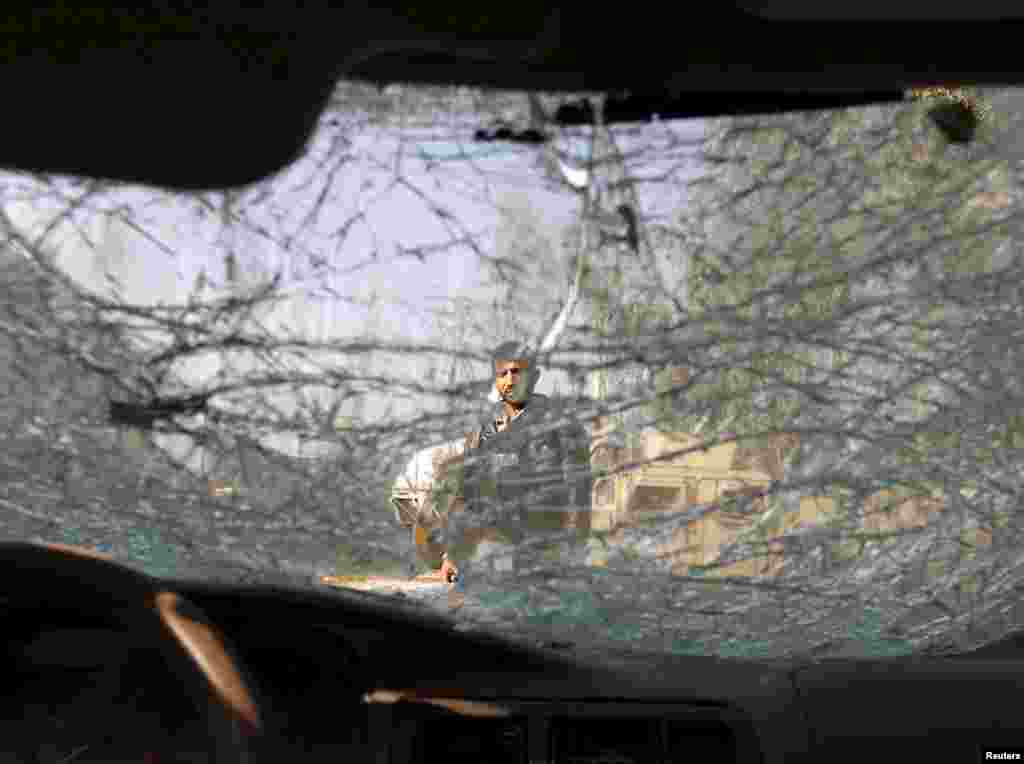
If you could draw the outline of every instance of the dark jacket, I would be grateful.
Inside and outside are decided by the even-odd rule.
[[[487,529],[495,529],[504,541],[514,543],[528,533],[561,530],[569,528],[589,529],[591,492],[590,440],[585,428],[572,419],[570,410],[561,403],[544,395],[533,394],[520,414],[500,433],[495,423],[504,415],[503,404],[497,403],[479,427],[479,446],[467,452],[462,479],[465,507],[449,520],[449,543],[457,543],[460,532],[473,528],[477,537],[486,538]]]

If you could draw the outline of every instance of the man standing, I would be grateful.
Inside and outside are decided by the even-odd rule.
[[[521,542],[546,531],[589,530],[591,478],[589,460],[591,444],[584,428],[567,416],[568,411],[546,396],[534,392],[541,373],[530,350],[517,343],[503,343],[493,353],[494,384],[493,409],[468,441],[461,487],[465,502],[453,505],[444,525],[445,550],[441,574],[463,578],[468,562],[494,572],[511,572],[521,568],[524,560],[518,548]]]

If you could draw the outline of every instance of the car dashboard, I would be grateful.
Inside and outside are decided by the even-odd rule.
[[[491,634],[462,632],[447,619],[369,592],[154,580],[115,563],[68,550],[20,543],[0,543],[1,665],[5,692],[0,694],[0,763],[241,762],[519,763],[811,762],[839,755],[865,757],[910,744],[923,757],[936,755],[945,761],[974,761],[986,750],[1020,751],[1024,730],[1017,711],[1024,673],[1015,641],[954,658],[914,658],[801,662],[741,661],[692,656],[538,648]]]
[[[261,730],[245,748],[247,761],[279,761],[283,755],[301,761],[458,762],[645,762],[682,761],[692,756],[711,761],[759,761],[757,736],[747,715],[721,704],[649,702],[617,698],[565,698],[511,697],[493,686],[489,692],[432,693],[371,689],[352,646],[313,628],[289,645],[275,648],[252,639],[241,651],[261,700]],[[34,608],[17,611],[7,610],[7,621],[33,626],[9,630],[2,645],[6,696],[0,703],[0,733],[7,762],[219,761],[203,711],[184,699],[178,680],[158,652],[131,633],[84,620],[60,622]]]
[[[749,722],[737,713],[682,704],[651,704],[620,702],[532,702],[507,699],[502,705],[509,710],[508,716],[485,718],[426,717],[422,714],[395,713],[383,724],[393,734],[389,746],[390,760],[419,764],[443,760],[452,764],[486,761],[504,764],[525,764],[529,762],[652,762],[696,760],[705,761],[759,761],[758,750]]]
[[[760,761],[758,742],[750,719],[738,710],[716,704],[648,702],[618,699],[546,699],[511,697],[406,698],[399,692],[369,691],[356,703],[350,676],[314,659],[287,654],[252,651],[248,656],[264,701],[263,731],[246,747],[247,761],[341,761],[426,762],[520,764],[531,762],[654,762],[690,760],[694,756],[703,761]],[[27,640],[6,640],[5,686],[11,691],[0,705],[0,728],[8,762],[218,761],[201,714],[183,701],[174,675],[144,646],[135,645],[129,632],[70,627],[40,632]]]

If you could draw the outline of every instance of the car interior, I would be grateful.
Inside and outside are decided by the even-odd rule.
[[[0,656],[5,691],[0,694],[0,762],[481,762],[792,762],[905,755],[948,762],[988,760],[984,751],[1024,752],[1024,727],[1017,702],[1024,678],[1018,635],[960,656],[818,661],[760,661],[522,644],[503,637],[455,631],[446,623],[371,592],[159,579],[82,548],[4,540],[0,544]],[[376,83],[419,82],[513,89],[607,93],[611,120],[773,113],[899,101],[906,88],[934,83],[1020,84],[1024,74],[986,52],[1010,52],[1024,24],[1024,10],[982,3],[963,9],[964,18],[931,20],[923,3],[910,18],[803,18],[811,4],[716,3],[662,20],[669,8],[556,6],[528,0],[514,4],[345,3],[332,7],[187,10],[162,6],[128,12],[112,5],[19,7],[5,13],[0,78],[9,103],[0,144],[0,167],[34,173],[57,173],[180,189],[236,188],[282,170],[301,152],[339,77]],[[562,124],[586,124],[590,113],[582,101],[559,112]]]

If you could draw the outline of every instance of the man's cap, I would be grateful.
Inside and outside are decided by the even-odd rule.
[[[492,353],[492,360],[496,363],[500,361],[513,360],[532,360],[532,352],[526,344],[518,341],[509,341],[503,343],[496,347]]]

